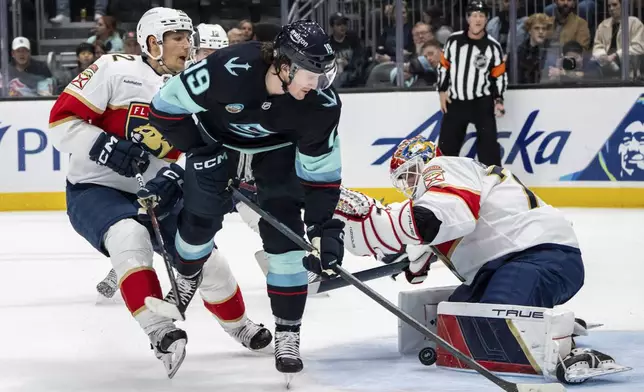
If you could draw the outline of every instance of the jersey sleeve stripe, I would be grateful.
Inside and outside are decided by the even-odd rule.
[[[299,149],[296,150],[296,157],[295,164],[297,176],[306,181],[329,183],[341,180],[341,166],[340,139],[336,137],[330,152],[317,157],[309,156],[305,154],[301,153]]]
[[[49,128],[53,128],[63,124],[70,121],[79,119],[79,118],[73,115],[71,115],[69,116],[56,121],[52,122],[49,123]]]
[[[506,73],[506,66],[505,62],[503,62],[497,66],[494,67],[491,71],[491,76],[497,78],[505,73]]]
[[[104,111],[96,106],[90,102],[84,97],[74,91],[69,89],[65,89],[62,94],[67,94],[73,97],[81,103],[86,107],[94,112],[99,115],[103,113]]]
[[[479,216],[480,208],[480,196],[478,193],[471,190],[449,186],[445,186],[439,187],[437,186],[433,186],[428,189],[428,192],[433,192],[446,194],[458,197],[465,203],[473,215],[474,219],[478,220]]]

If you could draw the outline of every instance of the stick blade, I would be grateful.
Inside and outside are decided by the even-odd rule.
[[[545,384],[517,384],[517,391],[520,392],[564,392],[566,391],[565,387],[561,384],[557,383],[547,383]]]
[[[146,297],[144,301],[147,308],[154,313],[162,316],[176,320],[185,321],[185,317],[179,310],[176,305],[173,304],[154,297]]]

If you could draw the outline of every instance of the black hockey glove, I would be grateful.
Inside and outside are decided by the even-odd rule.
[[[169,167],[165,167],[159,170],[156,176],[147,182],[144,188],[140,189],[137,193],[138,200],[135,204],[139,207],[138,212],[139,219],[145,221],[150,219],[147,212],[147,208],[150,203],[156,214],[158,219],[161,220],[170,213],[183,196],[183,192],[182,188],[183,184],[184,169],[172,162]]]
[[[133,163],[137,163],[139,168],[142,173],[146,171],[149,165],[149,155],[137,144],[130,141],[120,139],[114,136],[102,132],[90,150],[89,155],[91,160],[97,163],[108,167],[117,173],[126,177],[134,177],[136,173]]]
[[[320,252],[315,252],[308,255],[303,258],[303,265],[307,270],[328,278],[336,275],[334,267],[342,264],[344,252],[344,234],[343,230],[345,223],[337,219],[331,219],[320,226],[316,225],[312,226],[307,229],[307,233],[312,245]]]

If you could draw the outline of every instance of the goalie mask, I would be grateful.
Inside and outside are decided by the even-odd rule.
[[[436,149],[434,143],[425,139],[421,136],[417,136],[413,138],[405,140],[399,144],[390,162],[390,174],[393,185],[397,189],[408,198],[415,199],[423,195],[426,191],[425,182],[423,176],[425,165],[427,163],[436,156]]]

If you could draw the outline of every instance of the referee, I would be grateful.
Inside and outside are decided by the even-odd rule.
[[[489,10],[483,0],[474,0],[469,3],[467,10],[468,30],[453,33],[445,44],[439,67],[438,87],[440,99],[441,109],[444,114],[440,128],[439,149],[442,155],[458,156],[464,140],[468,123],[474,123],[477,133],[477,149],[479,161],[487,165],[501,165],[500,147],[497,141],[497,129],[495,116],[504,115],[503,95],[507,87],[507,78],[502,48],[495,39],[487,35],[485,29],[489,15]]]

